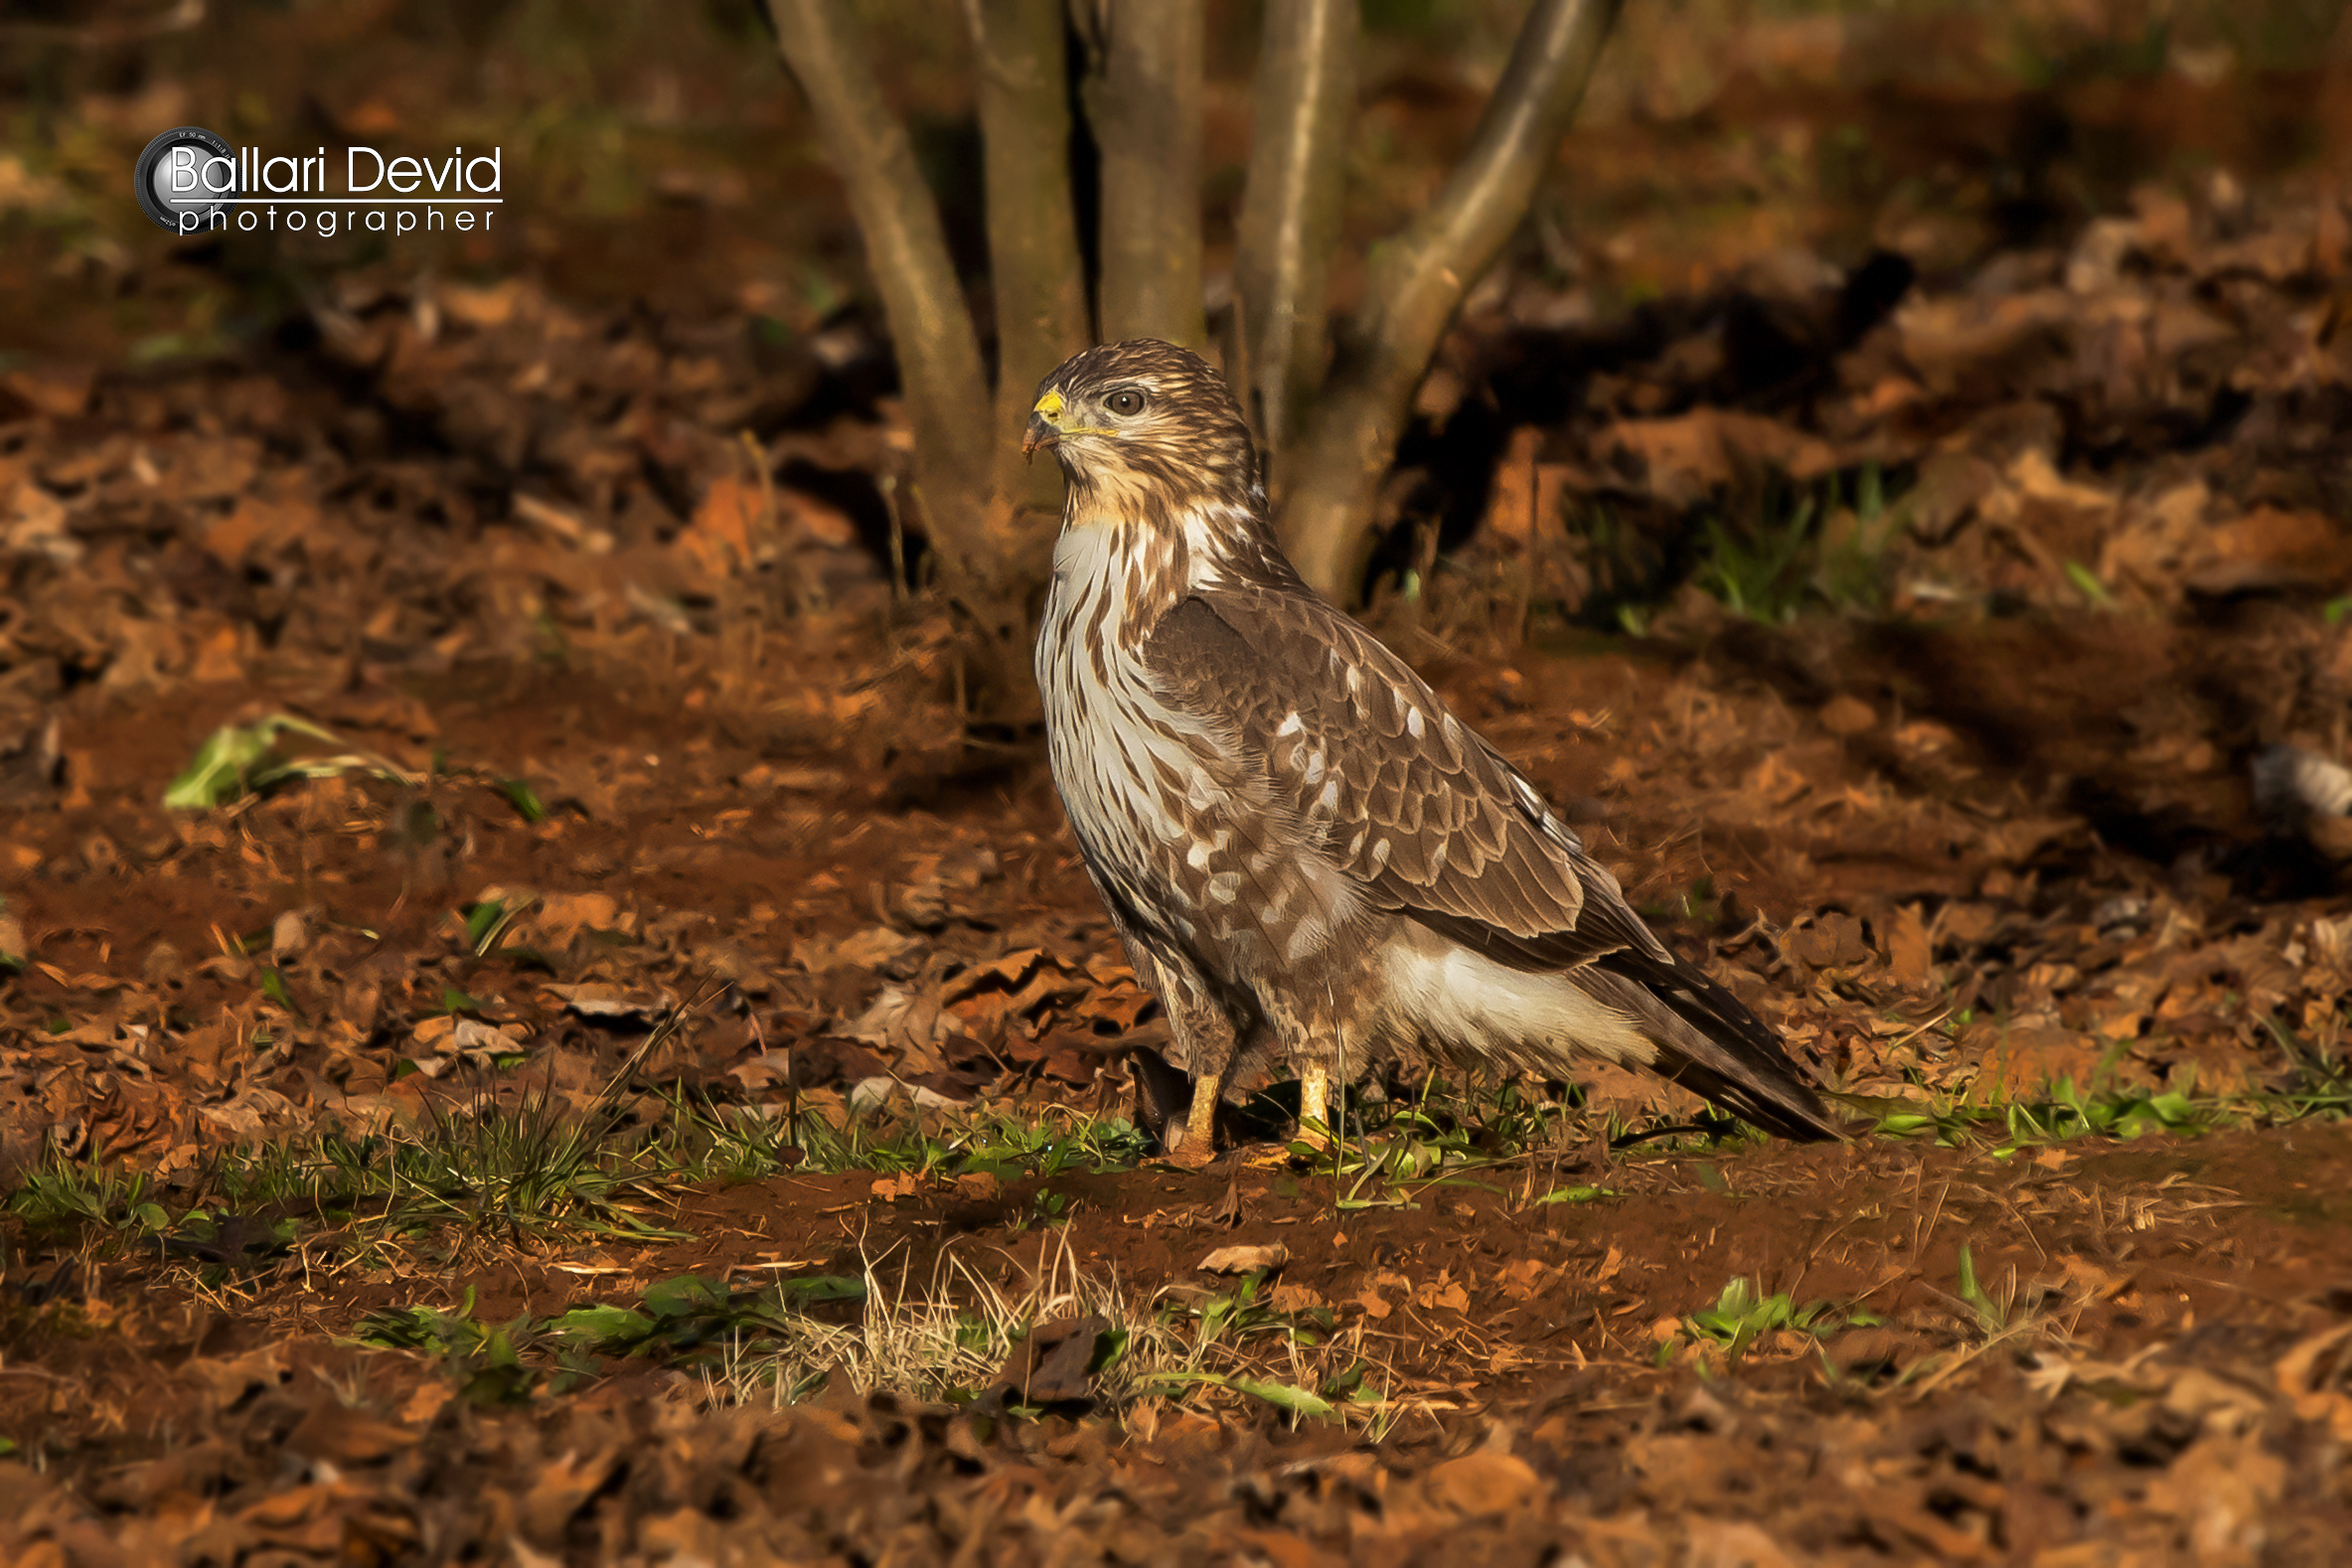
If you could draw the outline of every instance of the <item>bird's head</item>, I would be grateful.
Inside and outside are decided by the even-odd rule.
[[[1088,349],[1063,363],[1042,381],[1021,444],[1026,455],[1050,446],[1079,497],[1136,498],[1176,512],[1214,502],[1255,512],[1263,507],[1254,446],[1242,410],[1219,373],[1199,356],[1160,340],[1140,339]]]

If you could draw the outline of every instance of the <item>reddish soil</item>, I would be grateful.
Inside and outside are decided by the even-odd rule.
[[[2352,1520],[2324,1432],[2352,1418],[2351,1132],[2317,1125],[1973,1152],[1871,1138],[1839,1149],[1601,1154],[1590,1139],[1434,1184],[1374,1184],[1385,1206],[1334,1213],[1329,1173],[1253,1166],[903,1183],[814,1172],[675,1194],[660,1222],[694,1239],[653,1245],[512,1244],[456,1232],[389,1268],[346,1262],[331,1226],[230,1274],[68,1230],[18,1236],[0,1380],[0,1427],[41,1457],[12,1471],[22,1541],[254,1551],[596,1553],[673,1538],[731,1552],[1166,1556],[1324,1553],[1406,1561],[1444,1541],[1504,1556],[1563,1541],[1595,1561],[1980,1557],[2017,1561],[2074,1541],[2164,1555],[2203,1540],[2268,1561],[2319,1561]],[[17,1018],[74,1023],[70,1045],[20,1033],[15,1104],[48,1109],[51,1145],[159,1173],[167,1207],[195,1200],[211,1150],[322,1123],[360,1128],[553,1085],[582,1099],[641,1037],[566,1012],[550,980],[652,999],[731,973],[745,1003],[701,1016],[645,1072],[759,1105],[797,1076],[808,1113],[842,1116],[837,1086],[879,1067],[996,1104],[1124,1107],[1122,1073],[1087,1015],[1135,1016],[1033,752],[958,780],[925,759],[893,770],[731,739],[728,727],[541,675],[397,704],[398,725],[313,699],[306,710],[396,758],[416,730],[484,777],[578,778],[534,828],[482,782],[430,785],[441,837],[394,845],[402,792],[379,783],[314,782],[208,821],[162,814],[155,788],[249,693],[157,706],[85,698],[67,744],[86,797],[13,819],[38,868],[11,899],[41,955],[9,993]],[[1917,1049],[1902,1078],[2030,1094],[2078,1050],[2124,1081],[2165,1061],[2237,1062],[2244,1082],[2282,1071],[2224,1012],[2133,1053],[2077,1045],[2062,1021],[2088,978],[2052,987],[2052,1022],[1953,1031],[1954,995],[2065,953],[2080,976],[2225,986],[2227,943],[2313,916],[2243,900],[2225,875],[2170,883],[2053,824],[2030,842],[2059,883],[1966,838],[1956,809],[1715,665],[1533,657],[1440,667],[1455,695],[1567,801],[1583,799],[1638,890],[1686,888],[1703,866],[1723,909],[1673,928],[1691,942],[1797,908],[1809,922],[1718,950],[1728,972],[1781,1014],[1833,1083],[1893,1095],[1884,1043]],[[865,1271],[917,1299],[949,1289],[948,1256],[1015,1300],[1055,1265],[1117,1281],[1130,1302],[1183,1304],[1225,1288],[1195,1268],[1215,1248],[1280,1243],[1289,1259],[1267,1285],[1287,1312],[1328,1310],[1342,1358],[1360,1358],[1389,1402],[1378,1428],[1302,1426],[1235,1394],[1017,1421],[841,1390],[779,1413],[708,1404],[687,1364],[612,1359],[585,1390],[477,1409],[438,1358],[355,1346],[369,1313],[465,1303],[480,1324],[621,1302],[685,1274],[733,1283]],[[494,886],[608,899],[619,944],[555,925],[518,932],[555,966],[469,956],[452,910]],[[1826,1337],[1773,1332],[1731,1361],[1683,1327],[1736,1280],[1883,1319]],[[948,1035],[860,1028],[877,984],[972,1000],[956,979],[997,964],[1019,1003]],[[2180,900],[2207,936],[2098,931],[2073,879]],[[1864,803],[1746,827],[1719,802],[1773,762],[1803,770],[1803,797]],[[512,1032],[520,1071],[433,1052],[443,986]],[[1903,985],[1898,898],[1960,934],[1934,937],[1924,991]],[[274,962],[292,1013],[254,988],[285,909],[313,934]],[[2064,706],[2092,683],[2048,676],[1999,702]],[[1655,1086],[1600,1079],[1594,1100],[1639,1120]],[[1960,1299],[1962,1244],[1997,1319]],[[118,1030],[146,1018],[180,1043],[159,1051]],[[845,969],[825,944],[892,936]],[[1788,735],[1724,757],[1724,734]],[[2031,756],[1976,788],[2015,791]],[[861,1501],[807,1479],[838,1472]],[[1611,1195],[1540,1203],[1580,1184]]]
[[[1067,1221],[1008,1229],[1036,1197],[1037,1181],[876,1200],[863,1174],[783,1177],[689,1196],[672,1218],[697,1240],[635,1251],[592,1283],[516,1256],[434,1278],[279,1286],[195,1299],[143,1264],[107,1264],[86,1281],[91,1319],[28,1363],[12,1350],[0,1421],[46,1427],[45,1473],[12,1467],[16,1515],[62,1546],[95,1541],[67,1499],[131,1514],[122,1542],[181,1540],[192,1507],[229,1543],[384,1555],[495,1551],[518,1529],[529,1550],[582,1553],[685,1536],[725,1552],[973,1554],[1008,1563],[1058,1550],[1186,1560],[1232,1553],[1408,1561],[1439,1545],[1511,1560],[1541,1543],[1569,1543],[1595,1561],[1647,1562],[1661,1549],[1833,1560],[1928,1556],[2020,1560],[2072,1540],[2156,1554],[2215,1539],[2267,1561],[2324,1562],[2351,1522],[2327,1446],[2295,1435],[2344,1420],[2352,1278],[2341,1243],[2352,1134],[2330,1128],[1986,1159],[1891,1146],[1614,1162],[1605,1172],[1495,1172],[1333,1220],[1328,1177],[1253,1170],[1057,1176]],[[1143,1296],[1185,1291],[1212,1247],[1283,1244],[1291,1302],[1333,1305],[1339,1333],[1414,1406],[1375,1446],[1228,1412],[1139,1411],[1124,1429],[1061,1415],[1014,1422],[845,1392],[785,1413],[694,1409],[691,1383],[624,1362],[588,1390],[532,1409],[472,1408],[434,1365],[342,1341],[369,1310],[472,1298],[483,1322],[617,1298],[678,1272],[757,1280],[776,1261],[926,1282],[949,1252],[1012,1287],[1057,1252]],[[1729,1371],[1666,1333],[1741,1274],[1793,1293],[1866,1303],[1887,1321],[1825,1341],[1770,1335]],[[1990,1340],[1952,1291],[1960,1244],[2017,1322]],[[1604,1176],[1619,1197],[1530,1208],[1555,1176]]]

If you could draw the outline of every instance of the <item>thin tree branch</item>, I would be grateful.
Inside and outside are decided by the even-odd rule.
[[[1324,375],[1328,325],[1325,320],[1329,261],[1338,234],[1347,137],[1355,112],[1355,61],[1359,0],[1269,0],[1256,86],[1252,152],[1240,219],[1235,269],[1251,414],[1280,480],[1284,459]]]
[[[916,477],[931,542],[954,571],[986,571],[991,567],[984,523],[992,455],[983,419],[989,403],[976,331],[949,253],[937,207],[917,168],[906,133],[883,97],[847,0],[766,0],[781,55],[807,96],[864,244],[868,264],[888,322],[916,446]]]
[[[1622,0],[1535,0],[1469,153],[1427,211],[1373,253],[1363,307],[1344,346],[1350,367],[1319,405],[1287,487],[1281,527],[1293,560],[1310,583],[1341,603],[1354,596],[1370,547],[1370,511],[1404,425],[1412,394],[1453,315],[1527,213],[1540,180],[1553,161]]]
[[[1050,491],[1058,473],[1052,464],[1026,471],[1017,443],[1038,382],[1059,363],[1088,342],[1087,298],[1071,190],[1063,0],[964,0],[978,64],[978,109],[985,145],[986,204],[999,363],[992,437],[997,455],[996,484],[1001,499]]]
[[[1103,75],[1091,84],[1088,113],[1101,154],[1099,320],[1105,340],[1156,337],[1196,349],[1205,341],[1201,302],[1201,166],[1204,46],[1203,0],[1098,0],[1104,51]]]

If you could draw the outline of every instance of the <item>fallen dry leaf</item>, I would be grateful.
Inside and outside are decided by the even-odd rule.
[[[1232,1275],[1262,1270],[1280,1269],[1288,1261],[1290,1254],[1284,1245],[1278,1243],[1269,1245],[1231,1246],[1215,1249],[1200,1260],[1195,1267],[1200,1272]]]

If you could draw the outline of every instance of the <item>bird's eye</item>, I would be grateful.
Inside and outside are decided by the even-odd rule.
[[[1106,399],[1105,405],[1114,413],[1124,416],[1130,416],[1140,413],[1145,406],[1146,398],[1140,391],[1133,389],[1123,389],[1111,393]]]

